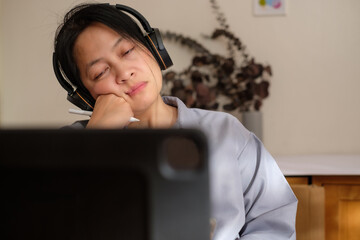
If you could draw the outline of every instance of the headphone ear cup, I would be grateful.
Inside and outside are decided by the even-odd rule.
[[[153,55],[157,61],[162,71],[168,68],[173,65],[173,63],[163,43],[160,32],[157,28],[154,28],[152,32],[148,33],[145,37],[146,40],[148,44]]]
[[[68,92],[67,99],[69,101],[78,107],[83,110],[92,111],[95,104],[95,100],[88,94],[78,88],[74,87],[70,82],[70,81],[65,79],[65,73],[62,72],[61,67],[58,61],[56,53],[54,51],[53,56],[53,69],[56,77],[61,86]]]
[[[83,94],[77,90],[71,94],[68,94],[67,96],[67,100],[78,107],[83,110],[89,111],[93,111],[95,100],[92,98],[85,98],[86,94]]]

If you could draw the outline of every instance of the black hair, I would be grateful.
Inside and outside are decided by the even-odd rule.
[[[87,27],[94,23],[101,23],[112,29],[121,35],[123,38],[133,40],[149,49],[149,47],[137,23],[127,14],[119,10],[114,6],[108,4],[90,3],[78,5],[71,9],[64,17],[63,21],[59,26],[55,34],[54,49],[58,61],[64,74],[71,83],[82,90],[87,94],[91,96],[87,89],[84,86],[81,80],[80,75],[74,56],[74,45],[77,38]]]

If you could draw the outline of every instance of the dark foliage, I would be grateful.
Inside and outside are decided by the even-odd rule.
[[[246,53],[246,48],[239,39],[230,31],[224,15],[215,0],[210,0],[211,6],[215,14],[220,27],[214,30],[208,38],[214,40],[218,40],[222,39],[226,41],[228,53],[224,55],[214,54],[210,52],[207,48],[193,39],[180,34],[168,31],[162,33],[164,39],[178,43],[182,46],[190,49],[195,53],[190,66],[184,70],[180,72],[171,71],[164,74],[165,85],[170,85],[170,94],[178,97],[189,107],[195,107],[214,110],[219,110],[219,96],[224,96],[228,99],[227,103],[222,106],[222,110],[229,111],[237,110],[241,111],[260,110],[263,100],[269,96],[269,79],[272,75],[272,71],[270,66],[265,66],[256,62],[254,58],[250,56]]]

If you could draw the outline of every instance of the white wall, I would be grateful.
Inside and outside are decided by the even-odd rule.
[[[288,12],[286,16],[254,17],[252,13],[252,0],[217,0],[227,18],[231,28],[240,38],[257,61],[271,64],[274,74],[270,88],[270,97],[265,100],[262,110],[264,119],[264,142],[269,151],[276,155],[315,154],[360,154],[360,148],[360,26],[360,0],[288,0]],[[71,123],[79,117],[69,115],[66,110],[72,105],[65,100],[66,93],[57,82],[52,71],[51,58],[54,32],[62,16],[69,8],[82,1],[66,0],[2,0],[0,7],[1,13],[1,43],[3,48],[0,72],[0,119],[2,127],[56,127]],[[152,26],[165,30],[169,29],[203,41],[204,45],[209,44],[200,37],[201,33],[208,34],[217,26],[208,0],[145,0],[124,0],[120,2],[132,6],[146,16]],[[167,45],[175,64],[174,70],[187,66],[191,57],[172,44]]]

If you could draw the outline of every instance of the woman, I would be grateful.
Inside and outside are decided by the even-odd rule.
[[[95,101],[92,116],[89,121],[76,122],[72,127],[101,128],[200,128],[209,139],[210,159],[210,178],[212,214],[217,224],[212,238],[229,240],[238,239],[295,239],[295,220],[297,200],[275,162],[255,135],[246,130],[237,119],[226,113],[187,108],[179,99],[172,97],[160,97],[162,84],[161,63],[156,59],[154,51],[143,36],[137,24],[123,12],[108,4],[86,4],[74,8],[65,16],[63,24],[59,26],[55,40],[55,54],[58,62],[70,82]],[[140,122],[129,122],[130,117],[137,117]]]

